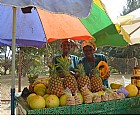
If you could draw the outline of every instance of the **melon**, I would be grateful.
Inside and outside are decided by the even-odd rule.
[[[46,86],[45,85],[40,83],[41,84],[36,84],[34,87],[34,91],[37,95],[44,96],[46,93]]]
[[[65,106],[67,102],[67,96],[70,96],[67,94],[63,94],[60,98],[60,106]]]
[[[49,95],[50,94],[46,94],[42,97],[45,99],[46,101],[46,99]]]
[[[59,98],[55,95],[49,95],[46,100],[46,107],[49,108],[58,107],[59,105]]]
[[[126,86],[125,89],[130,93],[126,96],[129,97],[135,97],[136,96],[138,92],[138,88],[134,85],[132,84],[130,84]]]
[[[31,93],[27,98],[27,100],[26,100],[28,104],[29,104],[32,97],[36,95],[35,93]]]
[[[40,109],[45,108],[45,100],[42,96],[38,95],[36,95],[32,97],[30,101],[30,105],[29,103],[31,109]]]

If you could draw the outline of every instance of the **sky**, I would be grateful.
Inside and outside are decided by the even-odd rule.
[[[117,17],[119,17],[121,12],[122,12],[123,8],[124,5],[125,7],[127,0],[101,0],[105,5],[108,13],[111,19],[115,24],[117,20]]]

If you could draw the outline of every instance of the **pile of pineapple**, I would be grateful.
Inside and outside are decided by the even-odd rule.
[[[33,85],[34,90],[32,94],[34,95],[29,98],[35,98],[35,94],[36,96],[40,96],[45,100],[40,102],[44,104],[41,104],[41,106],[37,105],[39,104],[39,101],[35,107],[35,100],[33,101],[31,99],[27,101],[31,109],[38,109],[46,107],[52,107],[65,106],[65,105],[69,106],[78,105],[83,103],[88,104],[88,103],[106,101],[125,98],[123,93],[118,94],[112,90],[110,90],[106,88],[103,89],[102,79],[100,78],[98,73],[97,75],[95,72],[99,73],[97,72],[99,71],[93,70],[95,71],[93,75],[89,78],[85,73],[83,65],[81,64],[78,65],[78,69],[77,71],[79,75],[77,79],[76,79],[74,75],[72,75],[69,69],[70,65],[70,62],[67,57],[63,58],[63,57],[58,58],[58,63],[55,67],[54,65],[50,65],[50,77],[46,79],[39,81],[36,80]],[[56,68],[59,67],[64,75],[64,78],[60,78]]]

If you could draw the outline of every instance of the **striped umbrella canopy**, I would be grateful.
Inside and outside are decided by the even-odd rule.
[[[45,46],[46,42],[50,42],[55,40],[68,38],[74,40],[86,40],[90,38],[91,36],[90,34],[84,26],[79,20],[78,18],[69,15],[63,14],[57,14],[46,11],[39,8],[32,8],[31,13],[25,14],[22,12],[21,8],[17,8],[16,14],[17,18],[16,23],[16,46],[21,46],[19,47],[26,46],[40,47]],[[12,46],[12,8],[13,7],[0,5],[0,16],[1,20],[0,25],[1,32],[0,30],[0,46]]]
[[[90,14],[87,18],[80,18],[80,20],[84,25],[90,33],[95,39],[96,45],[99,46],[126,46],[128,44],[124,39],[122,35],[118,33],[118,31],[116,27],[113,23],[108,15],[106,10],[105,7],[101,1],[102,0],[94,0],[94,3],[92,3],[92,8]]]

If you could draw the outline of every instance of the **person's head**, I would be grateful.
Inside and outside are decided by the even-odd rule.
[[[84,55],[87,57],[93,57],[93,55],[96,51],[96,43],[95,45],[94,41],[92,37],[91,39],[84,41],[82,44]]]
[[[69,39],[64,39],[62,40],[61,41],[61,48],[63,52],[63,54],[67,54],[66,55],[70,53],[71,45],[71,40]]]

